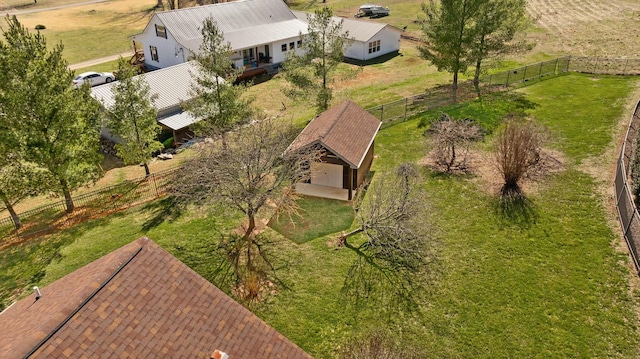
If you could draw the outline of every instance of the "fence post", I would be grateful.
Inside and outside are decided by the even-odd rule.
[[[490,75],[489,80],[489,88],[491,88],[492,80],[492,75]]]
[[[158,186],[157,188],[156,176],[155,174],[156,173],[152,174],[152,180],[153,182],[156,195],[156,197],[159,197]]]
[[[381,105],[380,118],[381,121],[384,122],[384,116],[383,118],[384,112],[384,105]]]
[[[526,82],[527,78],[526,80],[526,75],[528,66],[526,66],[524,67],[523,78],[523,83]]]
[[[505,87],[508,87],[509,85],[509,79],[511,71],[510,69],[507,73],[506,83]]]
[[[543,61],[542,63],[541,61],[539,69],[539,73],[538,77],[541,78],[542,76]]]
[[[597,56],[595,59],[593,68],[592,73],[595,74],[596,72],[598,60]]]
[[[566,57],[567,61],[566,68],[564,72],[569,72],[570,64],[571,60],[571,56],[568,56]]]
[[[630,60],[626,59],[625,61],[625,65],[623,71],[623,76],[626,76],[626,70],[628,65],[628,61]]]
[[[559,62],[559,58],[556,58],[556,62],[554,66],[554,74],[559,75],[560,73],[558,66]]]
[[[405,105],[404,118],[405,122],[407,118],[408,106],[408,99],[409,98],[405,97]]]

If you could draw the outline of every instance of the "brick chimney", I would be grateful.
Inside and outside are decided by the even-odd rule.
[[[227,353],[217,350],[215,350],[212,354],[210,358],[211,359],[229,359],[229,357]]]

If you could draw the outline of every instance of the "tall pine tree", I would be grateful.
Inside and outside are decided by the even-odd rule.
[[[45,38],[40,33],[32,34],[22,26],[15,17],[6,17],[8,27],[3,32],[5,44],[4,48],[6,59],[5,79],[1,82],[10,87],[10,91],[4,91],[5,110],[13,116],[9,131],[19,140],[19,148],[24,149],[24,160],[46,169],[56,183],[55,190],[64,196],[67,212],[72,212],[75,207],[71,195],[73,190],[100,176],[99,165],[101,158],[99,151],[100,114],[99,106],[91,97],[88,85],[75,90],[72,85],[73,72],[67,68],[68,62],[62,58],[63,45],[58,44],[48,51]]]
[[[113,85],[114,103],[113,107],[108,110],[107,126],[113,135],[117,136],[122,141],[114,146],[118,155],[124,160],[125,164],[143,164],[147,177],[150,173],[148,164],[152,157],[153,153],[162,149],[163,145],[157,139],[162,127],[157,123],[157,110],[154,105],[157,94],[151,94],[151,90],[147,82],[141,77],[136,75],[135,69],[121,57],[118,64],[118,82]]]

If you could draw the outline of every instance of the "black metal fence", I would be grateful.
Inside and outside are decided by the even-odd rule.
[[[0,219],[0,247],[38,234],[67,226],[75,222],[123,209],[155,199],[166,194],[171,176],[180,168],[174,168],[160,172],[151,174],[150,176],[127,181],[73,197],[73,201],[76,208],[72,214],[66,214],[64,200],[57,201],[19,214],[22,226],[19,230],[15,230],[15,224],[12,218],[8,217]]]
[[[519,86],[554,77],[571,72],[587,73],[609,75],[640,75],[640,59],[619,59],[568,56],[537,63],[482,77],[480,81],[480,87],[481,93],[500,91],[513,86]],[[451,87],[447,85],[430,89],[424,93],[416,95],[400,100],[367,109],[372,114],[383,122],[383,127],[387,127],[399,122],[403,122],[415,114],[454,103],[451,94]],[[456,101],[464,101],[477,97],[477,92],[470,80],[459,84],[458,93]]]
[[[636,106],[629,124],[617,164],[614,183],[614,189],[616,201],[616,206],[622,231],[638,274],[640,275],[640,259],[638,255],[638,248],[640,248],[640,214],[634,203],[628,180],[628,175],[629,167],[634,149],[634,145],[640,126],[640,101]]]

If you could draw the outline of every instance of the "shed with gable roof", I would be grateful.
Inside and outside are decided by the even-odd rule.
[[[296,184],[296,190],[299,194],[344,200],[351,200],[355,191],[364,181],[373,161],[374,153],[374,141],[382,122],[351,100],[347,100],[315,117],[296,138],[289,148],[291,152],[309,146],[318,146],[323,152],[320,162],[310,164],[311,175],[308,182]]]

